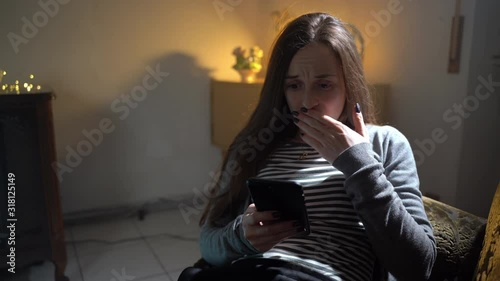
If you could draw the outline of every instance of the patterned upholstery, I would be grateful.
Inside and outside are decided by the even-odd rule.
[[[434,229],[434,234],[437,245],[437,257],[430,280],[472,280],[474,272],[480,253],[485,232],[486,220],[461,210],[426,197],[423,198],[425,210]]]
[[[500,184],[499,184],[496,191],[490,210],[484,242],[484,246],[482,250],[480,259],[478,264],[476,276],[475,280],[480,281],[496,281],[500,280]]]

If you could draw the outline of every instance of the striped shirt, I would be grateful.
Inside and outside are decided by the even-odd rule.
[[[299,263],[320,271],[334,280],[371,280],[374,268],[375,258],[363,225],[355,211],[351,202],[345,191],[344,184],[345,178],[343,174],[329,163],[317,152],[311,147],[306,144],[296,143],[286,143],[276,149],[270,156],[266,164],[258,173],[257,177],[265,179],[284,180],[292,181],[303,186],[305,201],[311,231],[308,236],[298,237],[291,237],[279,243],[262,255],[267,258],[277,258]]]
[[[371,270],[376,280],[395,280],[396,275],[399,280],[428,280],[437,255],[436,244],[431,225],[425,212],[419,189],[419,180],[414,157],[410,144],[405,136],[394,127],[372,125],[368,124],[369,143],[360,143],[352,146],[346,150],[330,165],[309,147],[303,144],[284,144],[275,151],[270,162],[260,171],[261,177],[271,179],[291,180],[304,185],[306,196],[306,204],[311,216],[312,234],[303,238],[289,238],[266,253],[265,259],[276,257],[298,261],[291,265],[304,264],[311,269],[316,269],[318,264],[334,280],[368,280]],[[240,214],[235,217],[232,213],[224,214],[213,223],[205,223],[202,227],[200,235],[200,250],[205,261],[216,266],[225,266],[245,258],[262,258],[263,253],[256,249],[246,237],[242,223],[245,211],[250,203],[250,195],[244,200],[238,201]],[[336,169],[340,170],[345,178],[343,185],[346,195],[337,191],[341,185],[335,181],[341,178],[341,174]],[[305,152],[309,154],[302,160],[297,160]],[[360,224],[356,214],[363,220],[365,228]],[[373,265],[375,253],[377,259],[376,266]],[[299,272],[307,268],[297,266]],[[304,177],[309,177],[313,182],[306,181]],[[321,193],[322,187],[329,192]]]

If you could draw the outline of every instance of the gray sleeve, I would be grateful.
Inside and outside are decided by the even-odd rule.
[[[346,150],[334,161],[333,166],[343,172],[346,178],[345,184],[346,192],[351,199],[354,207],[365,227],[367,235],[382,266],[398,279],[403,280],[428,280],[436,257],[436,248],[431,226],[429,222],[422,202],[417,171],[412,151],[407,139],[398,131],[394,129],[387,134],[383,142],[386,150],[382,161],[377,160],[376,155],[370,143],[363,143],[355,145]]]
[[[249,242],[244,236],[243,230],[241,227],[242,214],[233,219],[229,218],[223,218],[217,221],[217,225],[226,225],[222,227],[212,226],[206,223],[201,227],[201,232],[199,241],[201,254],[203,259],[210,264],[216,266],[221,266],[230,264],[235,259],[248,255],[259,253]]]

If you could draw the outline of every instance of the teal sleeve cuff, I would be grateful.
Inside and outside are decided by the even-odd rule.
[[[252,244],[245,238],[243,229],[242,228],[242,222],[243,214],[237,217],[234,221],[233,226],[233,230],[239,238],[242,244],[244,245],[245,249],[241,249],[245,256],[246,255],[251,255],[256,254],[261,252],[254,248]]]

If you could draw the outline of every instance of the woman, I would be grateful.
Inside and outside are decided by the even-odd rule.
[[[249,122],[236,138],[231,146],[222,166],[225,175],[218,180],[214,193],[200,221],[202,227],[200,242],[202,257],[217,268],[200,272],[193,280],[385,280],[395,278],[399,280],[426,280],[430,275],[436,254],[434,237],[422,203],[416,166],[409,143],[400,132],[389,126],[377,126],[372,112],[370,98],[360,58],[352,38],[339,20],[325,13],[315,13],[301,16],[288,24],[276,40],[271,56],[259,103]],[[281,220],[278,212],[258,212],[250,201],[245,181],[250,177],[295,181],[303,186],[310,224],[311,233],[307,236],[293,236],[304,229],[297,222]],[[283,112],[290,114],[288,119],[283,118]],[[249,139],[260,140],[252,143]]]

